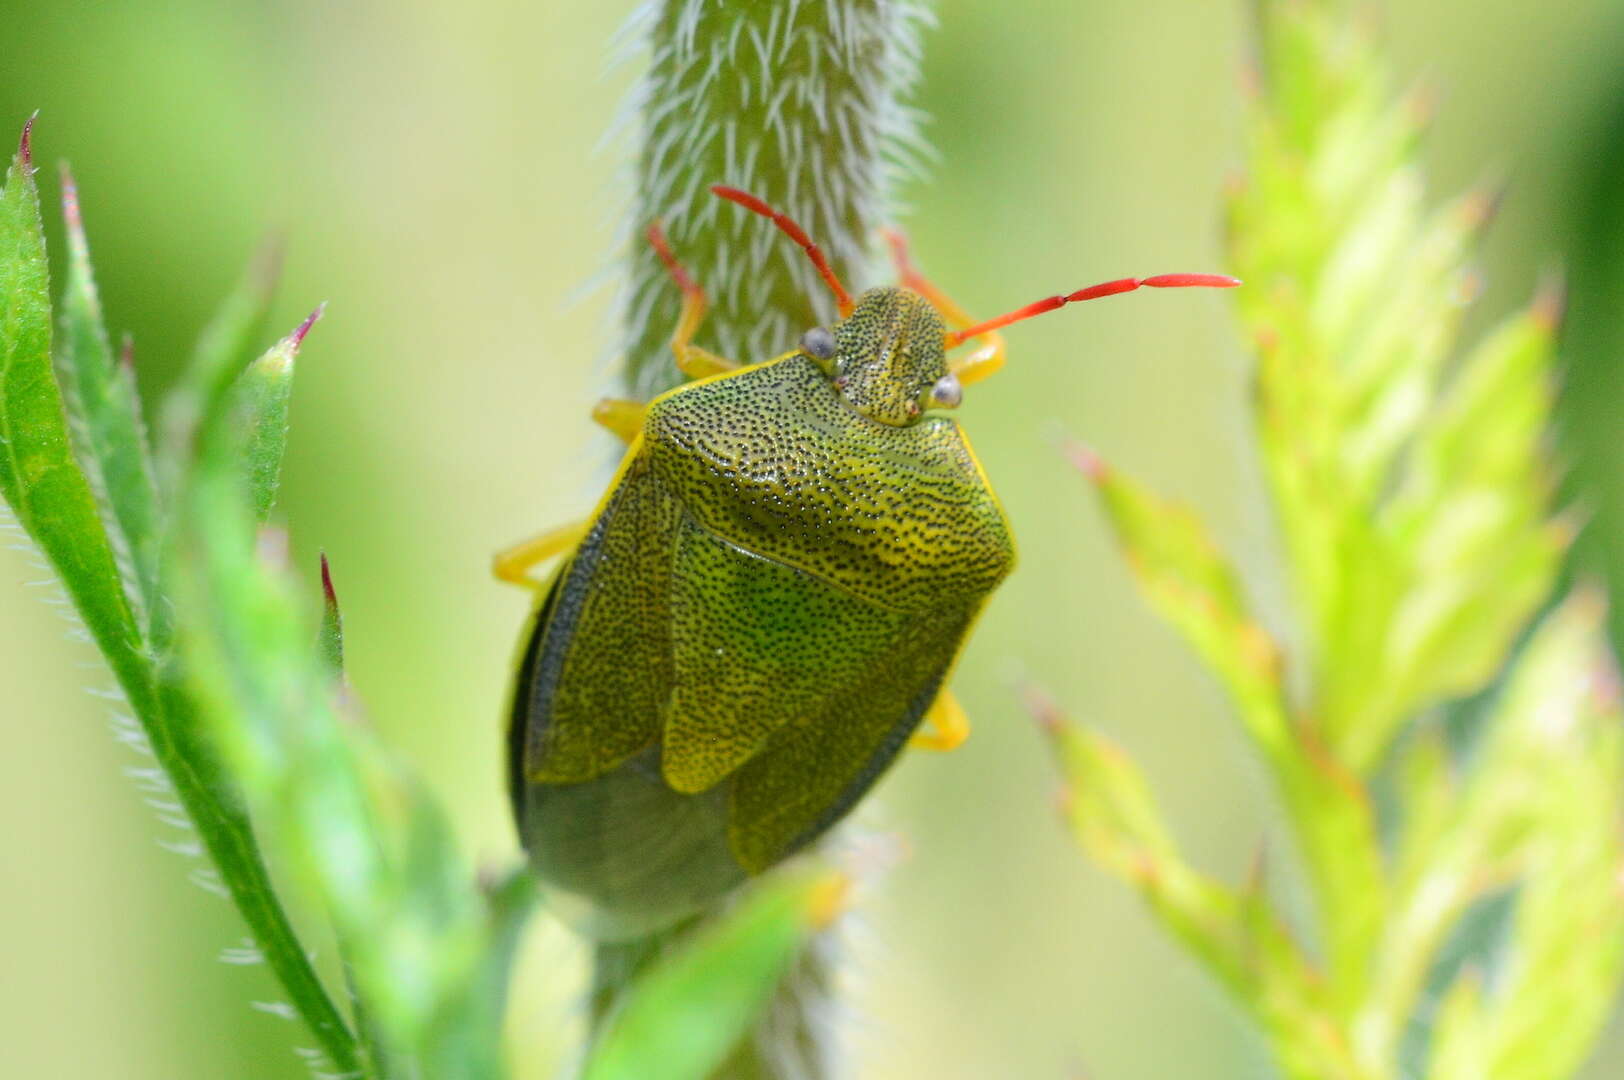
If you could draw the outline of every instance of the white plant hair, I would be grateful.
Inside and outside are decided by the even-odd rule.
[[[662,222],[676,254],[705,290],[710,306],[700,335],[705,347],[746,364],[791,348],[803,331],[834,316],[832,297],[803,253],[767,221],[710,194],[711,184],[727,184],[753,193],[796,220],[822,248],[853,292],[868,282],[871,237],[892,211],[898,178],[916,174],[929,152],[919,135],[920,115],[902,100],[918,77],[921,29],[932,17],[920,0],[652,0],[633,16],[622,36],[646,48],[646,73],[631,93],[623,122],[638,125],[632,206],[624,235],[625,269],[619,307],[625,391],[644,398],[678,382],[666,342],[677,318],[681,296],[643,238],[648,223]]]

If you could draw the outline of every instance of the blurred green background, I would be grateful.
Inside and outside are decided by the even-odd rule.
[[[74,162],[111,325],[133,331],[143,386],[161,387],[261,236],[275,230],[290,244],[277,328],[290,327],[320,299],[332,305],[302,356],[284,508],[306,567],[327,550],[345,603],[352,675],[378,727],[432,782],[481,861],[514,856],[499,771],[499,729],[510,655],[528,599],[488,577],[493,549],[591,508],[611,450],[585,413],[610,380],[608,287],[623,154],[600,145],[637,65],[609,66],[608,41],[631,5],[501,3],[1,2],[0,127],[39,109],[38,158]],[[1053,450],[1057,432],[1074,432],[1151,484],[1196,504],[1243,565],[1277,623],[1286,607],[1244,409],[1247,365],[1219,296],[1133,295],[1018,329],[1008,372],[971,392],[962,416],[1020,534],[1023,565],[995,600],[956,678],[977,734],[958,754],[906,758],[862,815],[872,835],[900,837],[901,856],[868,895],[850,936],[849,1030],[859,1077],[1265,1077],[1268,1069],[1226,1000],[1152,926],[1123,888],[1086,865],[1057,828],[1045,749],[1011,698],[1010,676],[1028,672],[1140,758],[1199,864],[1238,877],[1264,836],[1283,849],[1266,785],[1205,674],[1141,605],[1081,486]],[[972,311],[991,314],[1052,291],[1130,273],[1219,269],[1216,197],[1239,155],[1239,71],[1246,56],[1246,4],[1156,0],[1130,5],[940,0],[919,99],[941,158],[931,179],[903,191],[919,261]],[[0,677],[9,761],[0,786],[0,1037],[7,1075],[58,1078],[300,1077],[297,1028],[250,1003],[276,1000],[266,973],[217,961],[243,934],[228,905],[186,881],[193,864],[159,847],[166,831],[122,772],[136,761],[108,735],[96,658],[22,582],[38,577],[22,555],[0,550]],[[1503,312],[1592,231],[1600,137],[1623,100],[1624,10],[1613,0],[1536,6],[1505,0],[1428,0],[1381,14],[1403,72],[1426,76],[1441,94],[1428,156],[1437,195],[1498,174],[1510,190],[1484,259],[1486,313]],[[544,919],[531,934],[513,1026],[530,1077],[546,1077],[568,1058],[581,1021],[582,948]],[[1618,1021],[1587,1077],[1624,1072],[1624,1021]],[[1593,433],[1617,428],[1617,408],[1588,398]]]

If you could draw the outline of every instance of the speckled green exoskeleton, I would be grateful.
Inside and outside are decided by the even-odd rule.
[[[693,344],[706,301],[653,226],[648,235],[685,296],[672,347],[689,382],[645,404],[607,400],[595,414],[630,446],[590,521],[548,533],[497,556],[498,576],[536,588],[540,598],[520,659],[509,732],[509,783],[521,835],[537,873],[556,889],[586,901],[585,929],[604,937],[640,934],[677,919],[807,845],[844,816],[909,742],[945,750],[964,740],[969,724],[944,685],[978,612],[1015,563],[1014,536],[960,425],[940,412],[959,405],[962,388],[1002,366],[1001,326],[1069,302],[1149,286],[1233,284],[1208,274],[1125,279],[1040,302],[979,325],[909,267],[899,236],[892,239],[903,284],[849,297],[819,250],[793,222],[746,193],[717,186],[714,193],[770,218],[809,255],[834,293],[842,319],[831,328],[811,328],[796,349],[742,368]],[[531,567],[568,552],[546,581],[530,577]],[[948,350],[973,339],[979,348],[952,361]]]

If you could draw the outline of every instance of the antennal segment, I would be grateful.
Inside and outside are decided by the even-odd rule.
[[[855,304],[839,280],[821,249],[811,240],[800,226],[787,216],[777,211],[760,199],[742,190],[723,185],[713,185],[709,190],[715,195],[736,203],[770,220],[804,250],[834,295],[841,317],[849,315]]]
[[[948,333],[945,339],[946,347],[953,348],[974,337],[1059,308],[1068,304],[1134,291],[1142,287],[1163,288],[1195,287],[1232,288],[1242,284],[1238,279],[1224,275],[1193,273],[1178,273],[1153,276],[1144,279],[1124,278],[1098,284],[1067,294],[1048,297],[1006,314],[979,324]]]

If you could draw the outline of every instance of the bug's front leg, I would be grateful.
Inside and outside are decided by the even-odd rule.
[[[592,409],[592,420],[622,439],[629,446],[641,431],[648,404],[633,400],[607,397],[599,400]]]
[[[683,300],[678,322],[670,341],[677,367],[690,380],[735,371],[740,364],[693,344],[692,340],[703,320],[707,303],[704,291],[674,256],[659,224],[649,226],[647,236],[658,257],[682,292]],[[647,403],[617,398],[603,398],[593,407],[592,419],[629,445],[641,430]]]
[[[922,275],[910,261],[906,236],[898,229],[891,228],[883,231],[901,284],[928,299],[948,323],[959,329],[973,326],[976,321],[937,286]],[[969,354],[950,360],[950,369],[962,385],[968,385],[992,375],[1005,365],[1006,347],[1002,335],[993,330],[976,336],[979,346]]]
[[[922,727],[926,729],[916,733],[909,739],[909,745],[914,748],[941,751],[948,751],[958,748],[970,735],[970,724],[966,713],[950,691],[943,689],[924,717]]]
[[[684,295],[678,323],[670,341],[678,369],[691,380],[736,370],[741,365],[691,343],[703,319],[707,303],[704,291],[674,256],[659,224],[649,225],[647,236],[657,255]]]
[[[541,563],[574,547],[586,532],[587,522],[575,522],[537,535],[498,553],[493,558],[493,573],[499,580],[537,591],[546,587],[546,583],[530,575],[529,571]]]

